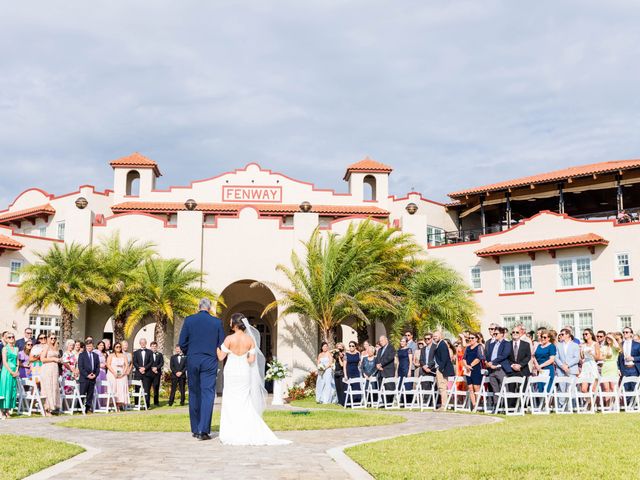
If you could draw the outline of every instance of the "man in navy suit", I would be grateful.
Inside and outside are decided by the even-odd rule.
[[[433,346],[431,347],[434,352],[428,367],[431,371],[435,371],[436,381],[440,399],[440,405],[437,411],[443,411],[445,407],[447,396],[447,383],[448,377],[454,376],[455,372],[452,364],[448,346],[443,339],[443,335],[441,331],[436,331],[432,334],[433,342]]]
[[[85,347],[85,351],[81,352],[78,358],[79,382],[79,394],[85,396],[85,409],[87,413],[91,413],[93,408],[93,399],[97,376],[99,375],[100,364],[100,360],[97,354],[93,349],[93,342],[90,338],[86,343]]]
[[[494,342],[490,343],[487,350],[487,360],[486,367],[489,373],[489,382],[495,395],[499,393],[504,379],[506,375],[510,375],[513,371],[511,365],[510,358],[512,351],[511,343],[504,338],[507,331],[504,327],[498,327],[494,332]]]
[[[633,330],[629,327],[625,327],[623,330],[623,339],[621,351],[618,357],[618,367],[623,377],[634,376],[640,375],[640,343],[633,340]],[[632,388],[632,385],[626,384],[625,389]]]
[[[211,301],[206,298],[200,300],[198,313],[185,318],[180,334],[179,343],[181,349],[187,356],[187,367],[189,399],[189,410],[192,435],[199,440],[211,440],[210,431],[213,408],[215,397],[216,378],[218,367],[217,349],[221,347],[225,336],[221,320],[208,313],[211,309]]]

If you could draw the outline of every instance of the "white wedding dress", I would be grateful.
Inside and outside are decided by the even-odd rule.
[[[256,362],[250,364],[247,359],[247,353],[254,354],[255,348],[242,355],[237,355],[232,352],[223,344],[220,348],[228,355],[226,364],[224,368],[224,376],[219,437],[221,443],[227,445],[282,445],[292,443],[287,440],[278,439],[262,419],[262,411],[264,407],[264,399],[261,392],[252,392],[252,390],[263,389],[254,379],[258,369]]]

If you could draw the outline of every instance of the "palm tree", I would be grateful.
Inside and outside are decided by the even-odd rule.
[[[305,253],[303,259],[294,251],[291,256],[291,267],[279,264],[276,269],[283,273],[291,284],[287,287],[274,285],[281,297],[267,306],[263,315],[277,307],[281,307],[281,317],[292,313],[304,316],[317,323],[324,341],[333,346],[335,328],[349,318],[354,318],[368,325],[370,321],[367,311],[395,312],[398,300],[397,293],[401,287],[400,276],[394,277],[388,273],[395,269],[404,270],[397,258],[390,259],[390,252],[406,248],[408,253],[414,250],[406,246],[407,237],[401,237],[398,241],[385,226],[366,221],[356,227],[353,223],[344,235],[328,234],[325,238],[317,228],[308,241],[304,243]]]
[[[477,317],[480,310],[467,284],[457,272],[440,260],[432,259],[423,262],[416,274],[408,280],[406,296],[402,313],[393,326],[396,333],[408,323],[415,327],[419,334],[433,329],[440,328],[456,334],[466,329],[478,329]]]
[[[98,249],[100,271],[107,283],[110,300],[109,305],[113,313],[113,330],[115,342],[124,340],[124,327],[128,311],[122,311],[119,315],[115,315],[115,311],[123,296],[126,287],[134,281],[134,274],[141,265],[154,254],[153,244],[149,242],[141,243],[137,240],[133,239],[123,243],[117,233],[102,241]]]
[[[163,259],[154,257],[147,260],[136,270],[133,281],[126,288],[122,297],[115,310],[115,315],[120,316],[129,311],[124,330],[127,336],[131,335],[138,324],[146,317],[150,317],[155,323],[154,336],[160,351],[164,351],[167,326],[173,323],[176,317],[184,317],[195,312],[200,298],[208,297],[215,301],[218,296],[209,290],[195,286],[200,283],[201,275],[200,271],[189,268],[189,263],[181,259]]]
[[[62,323],[62,339],[72,338],[74,316],[78,316],[80,305],[90,301],[101,303],[107,303],[110,299],[108,295],[106,282],[97,268],[97,256],[94,248],[73,243],[62,246],[55,244],[45,253],[37,253],[39,262],[24,267],[22,271],[25,277],[20,286],[17,293],[17,306],[41,311],[53,306],[60,308]]]

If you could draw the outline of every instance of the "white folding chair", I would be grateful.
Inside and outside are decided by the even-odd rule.
[[[350,407],[351,408],[364,408],[365,406],[364,384],[363,379],[358,377],[358,378],[343,380],[346,385],[345,400],[344,408]]]
[[[464,383],[466,386],[466,378],[463,376],[457,376],[453,377],[448,377],[448,383],[451,384],[447,389],[447,397],[445,405],[445,410],[451,408],[455,411],[470,411],[468,393],[466,389],[462,390],[458,388],[458,383]]]
[[[551,411],[550,402],[551,404],[551,393],[549,387],[551,379],[549,375],[542,375],[529,377],[527,386],[525,391],[525,395],[531,414],[549,414]]]
[[[96,385],[96,390],[94,396],[94,412],[99,413],[108,413],[111,411],[118,412],[115,396],[108,381],[104,380],[98,385]],[[102,387],[103,391],[99,393],[98,386]],[[102,400],[106,400],[103,404]]]
[[[30,379],[24,378],[17,382],[18,408],[18,413],[30,416],[34,410],[41,414],[43,417],[45,414],[43,400],[45,397],[41,395],[36,383],[36,382]]]
[[[487,376],[483,376],[479,391],[476,394],[476,403],[475,407],[473,411],[476,412],[481,411],[486,413],[492,411],[487,405],[489,399],[494,400],[495,394],[491,391],[489,378]]]
[[[500,391],[497,396],[497,401],[495,411],[495,413],[505,413],[505,415],[525,415],[525,410],[524,405],[525,401],[524,392],[525,377],[505,377],[503,380]],[[515,401],[515,405],[508,405],[514,401]]]
[[[371,377],[367,380],[365,380],[365,407],[378,408],[379,406],[379,388],[378,379],[374,377]]]
[[[621,379],[619,391],[622,398],[622,405],[625,412],[632,413],[640,413],[640,377],[636,376],[628,376]]]
[[[399,395],[400,405],[404,408],[408,409],[419,408],[419,397],[420,389],[418,383],[418,379],[415,377],[407,377],[402,379],[399,391]]]
[[[590,379],[578,379],[575,386],[576,412],[579,414],[596,414],[596,404],[595,406],[596,395],[594,389],[597,380],[589,378]],[[583,383],[587,383],[587,391],[583,393],[581,389]]]
[[[85,395],[80,395],[79,386],[77,382],[73,380],[64,380],[61,392],[61,412],[73,415],[74,412],[81,412],[83,415],[86,414],[85,407]],[[66,388],[72,389],[72,392],[68,394],[65,391]]]
[[[423,375],[418,378],[418,392],[420,411],[429,410],[435,410],[437,406],[437,399],[438,395],[436,379],[435,376],[429,375]]]
[[[131,380],[131,386],[135,388],[129,395],[134,399],[129,403],[132,405],[132,409],[138,411],[143,410],[141,409],[147,410],[148,408],[146,401],[146,393],[143,385],[141,380]],[[137,393],[135,390],[136,386],[138,388]]]
[[[553,393],[554,405],[553,409],[556,414],[568,414],[573,413],[575,398],[575,377],[571,376],[556,376],[554,379]]]
[[[603,413],[620,413],[620,393],[618,389],[618,378],[610,377],[602,377],[597,380],[598,383],[596,396],[599,402],[599,410]],[[613,385],[613,391],[608,391],[604,390],[603,385]]]
[[[386,409],[398,408],[398,379],[394,377],[387,378],[382,378],[381,385],[379,393],[379,404],[382,404],[382,407]]]

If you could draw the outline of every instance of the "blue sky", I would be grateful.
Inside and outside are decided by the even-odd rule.
[[[413,187],[431,199],[444,200],[447,191],[583,163],[640,157],[640,2],[616,0],[601,1],[372,1],[238,2],[136,0],[115,2],[58,1],[4,2],[0,10],[0,209],[27,187],[37,186],[54,193],[65,193],[86,182],[107,189],[113,181],[109,161],[137,150],[158,161],[164,174],[159,186],[183,184],[253,162],[327,188],[347,189],[342,179],[345,166],[367,155],[394,167],[390,192],[401,195]]]

